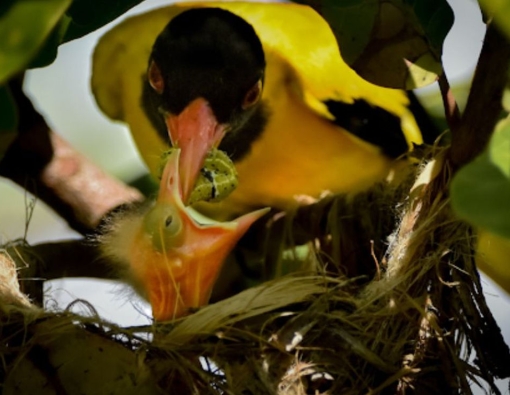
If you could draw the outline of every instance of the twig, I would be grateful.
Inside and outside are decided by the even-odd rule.
[[[461,119],[460,112],[457,103],[450,86],[446,74],[443,72],[440,76],[438,82],[445,110],[445,116],[450,129],[451,130],[456,130],[459,126]]]

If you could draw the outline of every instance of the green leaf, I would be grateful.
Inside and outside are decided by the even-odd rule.
[[[507,0],[478,0],[482,8],[489,16],[494,18],[494,20],[502,32],[506,34],[507,38],[510,38],[510,2]]]
[[[453,23],[453,12],[446,0],[300,0],[296,2],[308,4],[322,15],[329,23],[337,39],[344,60],[364,78],[376,84],[393,88],[410,89],[424,86],[436,81],[442,71],[441,58],[443,42]]]
[[[497,167],[510,181],[510,120],[506,119],[497,126],[489,145],[489,158],[493,165]]]
[[[39,50],[36,57],[31,61],[27,68],[33,68],[44,67],[52,63],[56,59],[58,51],[58,46],[63,42],[63,38],[68,26],[70,22],[70,18],[64,14],[59,22],[55,27],[46,40],[43,46]]]
[[[24,69],[30,61],[37,53],[39,49],[59,21],[61,17],[71,2],[71,0],[32,0],[14,1],[10,0],[8,5],[2,6],[0,17],[0,83],[4,82],[14,74]]]
[[[110,0],[74,0],[66,15],[70,18],[70,23],[63,38],[63,43],[83,36],[99,28],[108,23],[144,0],[118,0],[114,1]]]
[[[412,9],[414,14],[418,19],[419,23],[424,30],[426,38],[429,42],[431,50],[433,50],[437,56],[441,56],[443,48],[444,41],[454,22],[454,16],[453,11],[446,0],[404,0],[405,3]]]
[[[371,39],[371,35],[379,10],[379,0],[345,0],[341,1],[335,0],[323,0],[320,5],[316,3],[316,9],[328,22],[339,43],[343,59],[346,63],[351,65],[361,56]],[[307,1],[301,1],[304,3],[310,3]]]
[[[9,90],[6,86],[0,86],[0,160],[16,136],[16,133],[18,121],[18,116],[16,106]]]
[[[484,228],[503,237],[510,237],[510,180],[499,168],[493,164],[488,153],[484,153],[459,171],[454,178],[451,185],[451,199],[452,205],[458,216],[479,227]]]
[[[81,37],[99,28],[115,19],[144,0],[119,0],[115,1],[95,0],[73,0],[71,5],[68,9],[56,28],[55,28],[36,58],[30,63],[29,67],[43,67],[53,62],[57,54],[58,46],[64,43]]]

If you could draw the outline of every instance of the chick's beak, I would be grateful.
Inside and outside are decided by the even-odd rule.
[[[224,260],[241,236],[247,231],[251,224],[268,211],[265,209],[252,212],[230,222],[207,224],[197,223],[183,203],[180,194],[179,182],[180,150],[176,149],[170,154],[162,176],[159,195],[155,205],[146,215],[140,230],[131,247],[132,267],[133,273],[145,291],[152,308],[154,320],[162,321],[184,316],[193,309],[205,305],[208,301],[214,283],[218,275]]]
[[[208,103],[204,98],[197,98],[190,103],[179,115],[168,114],[166,118],[166,123],[170,139],[173,147],[180,148],[182,151],[180,162],[180,170],[182,194],[182,200],[186,203],[192,191],[206,155],[212,147],[218,146],[225,133],[225,125],[219,124]]]

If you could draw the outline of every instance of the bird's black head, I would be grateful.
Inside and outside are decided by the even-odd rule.
[[[218,145],[234,158],[239,158],[249,151],[249,143],[261,133],[266,118],[261,99],[265,68],[265,59],[262,45],[253,27],[243,19],[228,11],[217,8],[195,8],[183,12],[172,19],[157,38],[153,46],[143,90],[142,105],[147,115],[163,139],[182,150],[180,161],[182,200],[186,202],[191,192],[208,151]]]
[[[264,54],[261,43],[252,26],[243,19],[228,11],[218,8],[195,8],[183,12],[171,20],[157,38],[152,49],[148,78],[153,88],[160,96],[160,107],[165,111],[175,114],[181,113],[192,100],[201,97],[208,102],[218,122],[230,125],[242,122],[243,113],[252,111],[261,94],[265,65]],[[152,69],[153,61],[158,69]],[[161,79],[158,86],[158,72]]]

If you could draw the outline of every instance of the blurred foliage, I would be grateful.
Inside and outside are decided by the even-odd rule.
[[[65,15],[72,19],[63,38],[63,43],[83,36],[95,30],[108,23],[144,0],[117,0],[113,1],[91,0],[74,0]]]
[[[26,68],[46,66],[55,59],[59,45],[87,34],[106,24],[124,13],[135,5],[139,4],[142,0],[119,0],[113,1],[91,0],[3,0],[0,6],[0,59],[0,85],[13,75],[22,71]]]
[[[501,236],[510,238],[510,120],[506,119],[499,123],[492,137],[487,150],[480,156],[460,170],[456,175],[451,186],[451,196],[453,206],[459,216],[478,226]]]
[[[127,11],[144,0],[122,0],[112,1],[90,0],[72,0],[72,3],[42,48],[38,55],[31,63],[29,67],[41,67],[50,64],[56,58],[58,46],[64,43],[81,37],[97,29],[110,22]]]
[[[91,0],[3,0],[0,6],[0,51],[0,85],[12,76],[28,68],[45,66],[53,62],[56,57],[58,45],[83,36],[112,21],[143,0],[119,0],[113,1]]]
[[[442,71],[441,58],[443,42],[453,23],[454,18],[452,9],[445,0],[298,0],[298,2],[310,5],[328,21],[339,43],[343,58],[364,78],[376,84],[401,89],[412,89],[425,86],[437,80],[438,76]]]
[[[488,17],[492,17],[496,23],[503,33],[510,37],[510,2],[507,0],[479,0],[481,7]]]
[[[38,0],[24,1],[10,0],[3,4],[0,10],[0,45],[0,84],[4,82],[16,73],[22,70],[37,53],[44,42],[62,18],[65,11],[71,3],[71,0],[48,0],[42,1]]]
[[[0,160],[15,137],[18,113],[6,84],[9,79],[18,74],[22,74],[27,68],[40,67],[45,66],[53,62],[57,55],[57,50],[59,45],[89,33],[118,17],[143,0],[118,0],[114,1],[92,0],[3,0],[0,4],[0,67]]]

